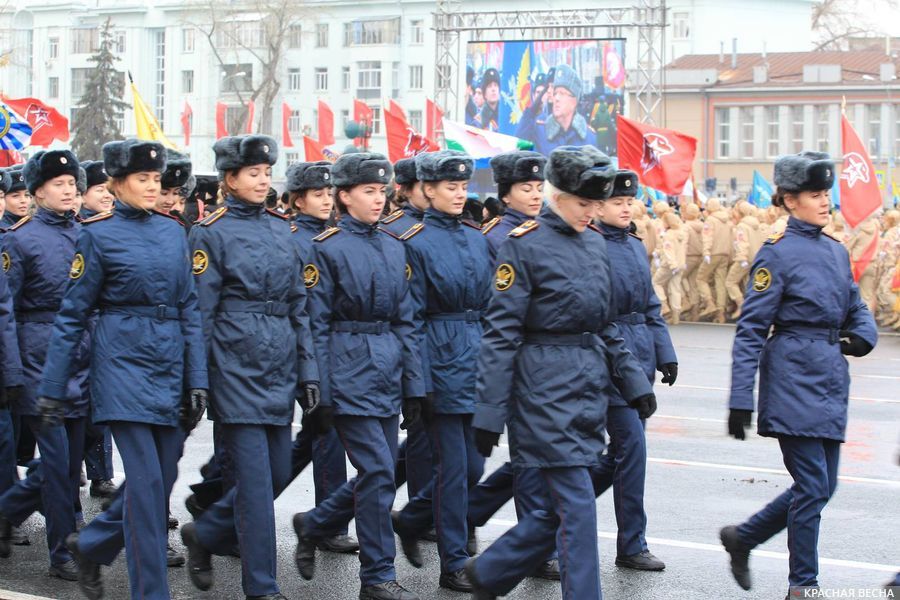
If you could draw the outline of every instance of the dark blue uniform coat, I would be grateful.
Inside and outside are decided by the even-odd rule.
[[[514,229],[530,218],[525,214],[508,207],[502,217],[498,217],[485,225],[482,231],[488,243],[489,251],[492,265],[495,265],[496,258],[499,247],[506,240],[509,233]]]

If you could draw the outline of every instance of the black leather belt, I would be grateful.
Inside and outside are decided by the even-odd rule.
[[[780,325],[776,324],[774,330],[774,335],[793,335],[797,337],[802,337],[810,339],[827,341],[831,344],[837,344],[840,340],[840,330],[835,328],[811,326],[791,325]]]
[[[468,310],[464,312],[452,313],[433,313],[425,315],[427,320],[440,321],[460,321],[473,322],[480,321],[482,317],[482,311],[476,310]]]
[[[180,310],[175,307],[164,305],[158,305],[154,306],[148,305],[107,305],[100,308],[100,313],[113,314],[123,314],[127,315],[154,318],[161,320],[178,320],[180,317]]]
[[[599,335],[595,333],[587,332],[578,334],[535,332],[530,332],[525,335],[523,342],[527,344],[561,346],[576,346],[587,348],[601,345],[602,341]]]
[[[337,332],[347,332],[356,334],[360,333],[371,334],[382,334],[390,332],[390,323],[381,321],[333,321],[331,324],[331,330]]]
[[[224,300],[219,303],[218,310],[221,312],[242,312],[263,314],[271,316],[283,317],[288,315],[290,307],[287,303],[272,301],[254,301],[232,300]]]

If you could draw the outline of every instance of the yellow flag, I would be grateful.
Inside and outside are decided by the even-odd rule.
[[[145,140],[157,141],[169,148],[177,151],[177,146],[170,141],[162,131],[157,120],[151,110],[145,103],[138,92],[136,86],[132,81],[131,86],[133,97],[133,108],[136,120],[137,138]]]

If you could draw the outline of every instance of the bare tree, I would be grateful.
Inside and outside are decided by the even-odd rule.
[[[812,27],[817,50],[846,50],[850,39],[865,37],[877,38],[886,35],[884,15],[900,10],[900,0],[821,0],[812,7]]]

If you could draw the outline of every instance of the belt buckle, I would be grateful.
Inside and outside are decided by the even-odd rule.
[[[265,301],[264,306],[264,314],[268,316],[272,316],[274,313],[274,302],[272,301]]]
[[[157,316],[157,319],[162,321],[166,319],[166,309],[169,308],[165,305],[161,304],[156,307]]]
[[[593,335],[589,332],[583,332],[581,335],[581,339],[580,344],[582,348],[589,348],[593,346]]]
[[[375,322],[375,326],[377,334],[382,334],[386,332],[385,322],[379,320]]]
[[[470,309],[469,309],[465,311],[465,318],[466,322],[474,322],[478,320],[475,316],[475,311]]]
[[[840,342],[840,331],[837,329],[829,329],[829,343],[836,344]]]

